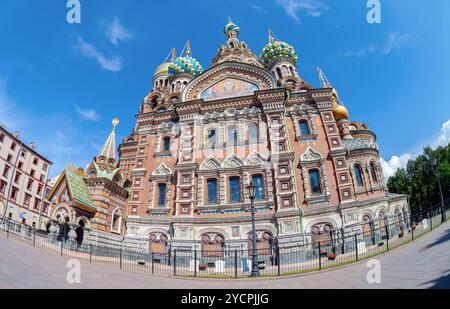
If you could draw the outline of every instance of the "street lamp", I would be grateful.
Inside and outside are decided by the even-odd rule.
[[[440,193],[441,201],[441,217],[442,223],[445,223],[446,221],[446,215],[444,203],[444,199],[441,185],[440,178],[437,168],[438,166],[438,162],[436,158],[435,158],[433,159],[432,160],[433,170],[436,175],[438,181],[438,185]]]
[[[256,186],[252,183],[250,183],[247,187],[248,192],[251,203],[251,207],[250,209],[252,217],[252,264],[251,277],[259,277],[260,275],[258,262],[257,245],[256,225],[255,220],[255,216],[256,210],[254,206],[254,202],[256,195]]]

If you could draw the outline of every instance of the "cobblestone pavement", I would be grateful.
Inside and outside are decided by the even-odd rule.
[[[0,288],[67,288],[71,289],[84,288],[119,288],[123,289],[156,288],[194,289],[199,288],[244,289],[248,288],[257,289],[286,288],[366,288],[450,288],[450,222],[413,243],[377,258],[381,264],[381,284],[369,284],[366,279],[369,269],[366,261],[357,264],[318,273],[312,273],[300,276],[253,280],[201,280],[159,277],[130,273],[100,267],[81,262],[81,284],[69,284],[66,280],[68,257],[63,257],[38,249],[34,249],[17,242],[0,237]]]

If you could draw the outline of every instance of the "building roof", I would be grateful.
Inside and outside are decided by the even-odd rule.
[[[351,139],[347,140],[343,140],[343,147],[348,150],[366,149],[371,148],[372,148],[370,145],[363,140],[361,139]]]
[[[116,127],[119,123],[119,119],[115,118],[112,123],[113,125],[113,129],[103,147],[99,155],[100,158],[102,156],[107,158],[108,159],[116,159],[116,146],[115,129]]]

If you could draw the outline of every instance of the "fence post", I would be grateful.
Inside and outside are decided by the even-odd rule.
[[[197,277],[197,251],[194,247],[194,277]]]
[[[237,249],[235,249],[235,262],[234,260],[235,264],[235,279],[239,278],[238,277],[238,260],[237,253]]]
[[[413,242],[414,240],[414,228],[413,219],[411,215],[410,216],[410,224],[412,239]]]
[[[276,255],[276,259],[278,270],[278,276],[281,276],[281,266],[280,249],[278,245],[277,246]]]
[[[61,246],[60,251],[60,255],[63,256],[63,239],[61,239]]]
[[[33,248],[35,248],[36,238],[36,229],[34,229],[33,232]]]
[[[152,269],[152,274],[154,274],[154,253],[153,251],[151,255],[152,257],[151,267]]]
[[[173,262],[174,266],[174,276],[176,276],[176,263],[177,253],[177,249],[174,249],[174,264]]]
[[[358,263],[359,259],[358,244],[358,235],[356,234],[354,235],[355,245],[356,260]]]
[[[89,262],[91,265],[92,261],[92,250],[93,252],[92,247],[92,243],[90,243],[90,251]]]
[[[318,248],[319,254],[318,253],[319,259],[319,270],[322,270],[322,264],[321,249],[321,243],[319,240],[318,244]]]
[[[7,221],[6,226],[7,239],[9,239],[9,221],[8,223]]]
[[[123,264],[122,266],[123,260],[123,248],[121,248],[120,251],[120,269],[122,269],[122,268]]]

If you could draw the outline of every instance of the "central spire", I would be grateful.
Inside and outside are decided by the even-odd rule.
[[[100,158],[102,156],[107,158],[108,159],[116,159],[116,146],[115,129],[119,123],[119,119],[115,118],[112,122],[113,128],[99,155]]]

